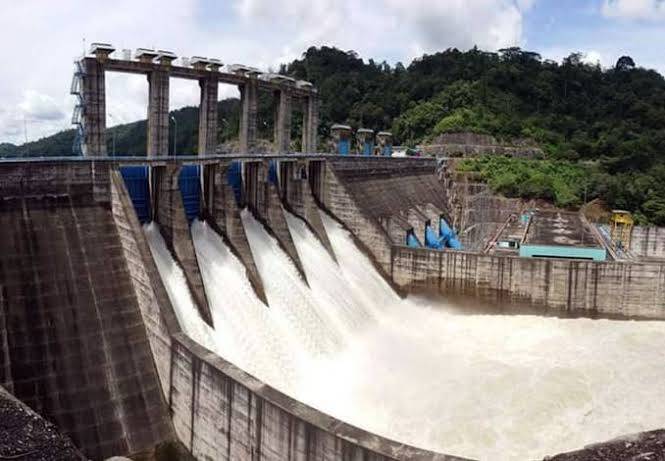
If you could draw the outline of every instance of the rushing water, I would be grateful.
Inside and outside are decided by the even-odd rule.
[[[204,325],[195,309],[181,270],[174,264],[155,225],[145,228],[154,257],[184,330],[195,339],[252,374],[291,395],[331,415],[390,438],[437,451],[489,460],[537,459],[625,433],[662,427],[665,416],[665,403],[661,390],[665,377],[665,323],[551,318],[531,316],[480,315],[453,315],[446,304],[416,299],[400,300],[353,243],[347,232],[325,215],[321,215],[339,263],[335,263],[301,220],[288,215],[288,223],[307,276],[309,287],[301,280],[294,265],[258,222],[243,211],[243,220],[252,251],[264,283],[270,308],[263,305],[253,293],[243,267],[222,241],[205,223],[194,222],[192,234],[215,324],[215,331]]]

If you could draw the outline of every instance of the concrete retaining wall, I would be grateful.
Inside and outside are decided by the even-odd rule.
[[[665,227],[644,227],[636,226],[632,232],[630,250],[634,255],[639,257],[665,259]]]
[[[231,460],[249,459],[264,460],[337,460],[352,461],[414,460],[454,461],[462,458],[429,452],[387,440],[344,423],[296,401],[248,375],[238,368],[204,349],[183,335],[175,335],[172,351],[172,382],[170,399],[174,425],[180,439],[198,459]]]
[[[435,289],[445,293],[449,291],[463,291],[492,301],[521,302],[525,301],[543,307],[590,315],[616,315],[657,319],[665,319],[665,265],[656,263],[636,264],[615,262],[611,263],[485,255],[464,252],[446,251],[435,251],[394,247],[391,277],[398,286],[414,291]]]

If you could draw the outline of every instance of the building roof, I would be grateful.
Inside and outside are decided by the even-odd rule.
[[[583,222],[578,213],[573,212],[555,211],[535,211],[531,217],[525,241],[524,244],[537,245],[581,247],[603,247],[592,232]]]
[[[111,44],[105,43],[100,43],[96,42],[91,44],[90,53],[93,54],[97,53],[99,51],[105,52],[105,53],[109,54],[115,51],[115,49]]]
[[[158,57],[159,53],[153,49],[143,48],[137,48],[135,53],[135,57],[138,58],[144,57],[149,58],[153,58]]]

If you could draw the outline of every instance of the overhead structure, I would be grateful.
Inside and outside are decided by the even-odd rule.
[[[634,221],[630,212],[623,210],[613,210],[610,220],[611,228],[611,236],[612,246],[614,250],[626,251],[630,249],[632,232]]]
[[[179,59],[172,51],[148,48],[137,48],[132,59],[131,52],[123,51],[121,60],[113,58],[114,47],[107,43],[93,43],[88,54],[77,61],[71,92],[78,98],[72,121],[78,130],[74,150],[77,154],[89,157],[107,157],[106,136],[106,106],[105,73],[109,71],[147,75],[149,85],[147,136],[147,157],[167,156],[169,151],[169,84],[172,77],[199,81],[201,95],[199,111],[198,155],[214,155],[217,147],[218,117],[218,83],[237,85],[241,95],[239,138],[241,153],[252,154],[256,149],[258,100],[260,91],[274,93],[275,110],[274,149],[280,153],[288,152],[291,146],[292,111],[294,104],[303,104],[303,126],[302,149],[303,153],[314,153],[317,149],[319,106],[319,94],[310,82],[296,80],[282,74],[264,74],[256,68],[239,64],[230,65],[224,72],[224,64],[218,59],[200,56]]]
[[[352,129],[349,125],[335,124],[331,126],[331,137],[333,145],[333,152],[343,156],[347,156],[350,154],[351,146],[351,137]]]
[[[374,145],[374,131],[370,129],[363,128],[359,128],[356,132],[356,144],[357,142],[356,150],[359,155],[369,156],[373,155]]]
[[[377,144],[379,148],[379,155],[388,157],[392,156],[393,141],[393,137],[392,133],[386,131],[382,131],[376,134]]]

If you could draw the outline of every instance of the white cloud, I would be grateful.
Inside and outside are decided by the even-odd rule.
[[[602,56],[598,51],[591,50],[583,54],[582,61],[583,62],[588,64],[597,65],[595,64],[602,65],[603,61]]]
[[[631,20],[649,20],[649,21],[665,19],[665,1],[661,0],[604,0],[601,10],[603,15],[610,18],[626,19]]]
[[[4,2],[0,19],[0,40],[5,43],[21,42],[3,48],[3,70],[0,74],[0,99],[5,110],[0,115],[0,141],[23,142],[23,113],[31,114],[27,123],[29,139],[35,139],[66,127],[74,100],[68,93],[72,70],[72,61],[82,52],[84,36],[87,43],[98,41],[113,43],[118,49],[151,46],[170,49],[180,55],[200,55],[217,57],[228,63],[240,62],[263,68],[274,67],[300,56],[309,46],[329,45],[358,51],[362,57],[406,62],[417,56],[451,47],[468,48],[474,45],[487,49],[523,44],[523,12],[532,7],[534,0],[344,0],[230,0],[218,3],[200,0],[180,0],[176,2],[121,0],[61,0],[54,2],[39,0],[23,0],[19,2]],[[146,78],[108,74],[107,80],[108,124],[124,123],[145,117],[147,94]],[[173,81],[171,108],[199,103],[197,86]],[[235,87],[222,85],[219,98],[239,95]]]
[[[65,116],[63,111],[52,97],[37,92],[33,90],[27,90],[24,94],[23,100],[19,104],[18,106],[25,118],[28,119],[40,121],[53,121],[62,120]]]

